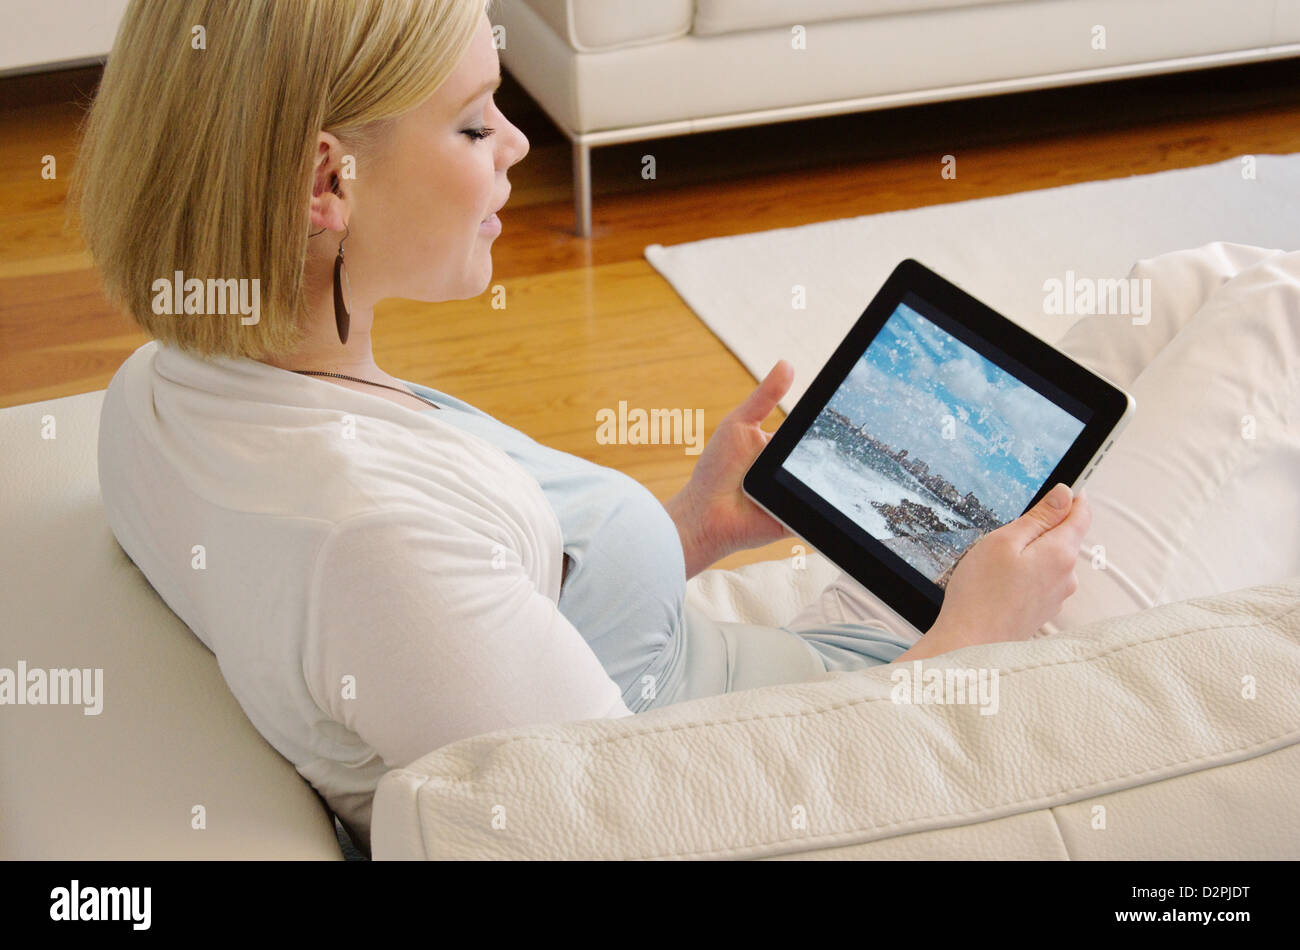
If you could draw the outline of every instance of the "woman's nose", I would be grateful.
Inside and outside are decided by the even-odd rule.
[[[516,164],[526,156],[530,149],[530,144],[524,133],[511,123],[506,168],[510,167]]]

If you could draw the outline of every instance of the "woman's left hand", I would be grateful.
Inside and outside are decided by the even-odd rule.
[[[683,538],[687,578],[734,551],[762,546],[789,536],[789,531],[744,494],[741,485],[747,470],[772,436],[759,427],[792,385],[793,366],[782,358],[746,400],[724,417],[708,441],[685,487],[665,505]]]

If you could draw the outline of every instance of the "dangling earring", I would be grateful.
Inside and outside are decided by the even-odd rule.
[[[340,241],[333,271],[333,299],[337,330],[341,343],[346,344],[349,332],[350,316],[345,299],[345,293],[350,298],[350,284],[344,264],[344,253],[343,244],[350,232],[350,227]]]

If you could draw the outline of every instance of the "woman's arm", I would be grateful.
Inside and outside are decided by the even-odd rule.
[[[782,358],[747,399],[720,421],[700,456],[684,489],[663,505],[675,523],[682,545],[688,579],[734,551],[759,547],[789,536],[787,529],[746,497],[742,485],[745,474],[772,435],[760,427],[793,381],[793,366]]]
[[[555,602],[537,588],[519,555],[471,521],[433,509],[394,509],[356,516],[335,525],[318,552],[303,657],[303,672],[310,692],[325,715],[353,731],[391,767],[399,767],[457,739],[520,725],[631,716],[618,688],[578,630],[559,611]]]
[[[697,511],[691,502],[686,488],[663,504],[666,510],[676,526],[681,543],[685,562],[685,574],[687,580],[737,549],[708,537],[705,516]]]

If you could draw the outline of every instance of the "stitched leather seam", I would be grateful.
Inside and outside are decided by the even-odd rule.
[[[1068,845],[1065,840],[1056,812],[1057,806],[1053,806],[1046,809],[1051,820],[1053,829],[1056,833],[1057,837],[1062,849],[1066,856],[1066,860],[1075,860],[1071,854]]]

